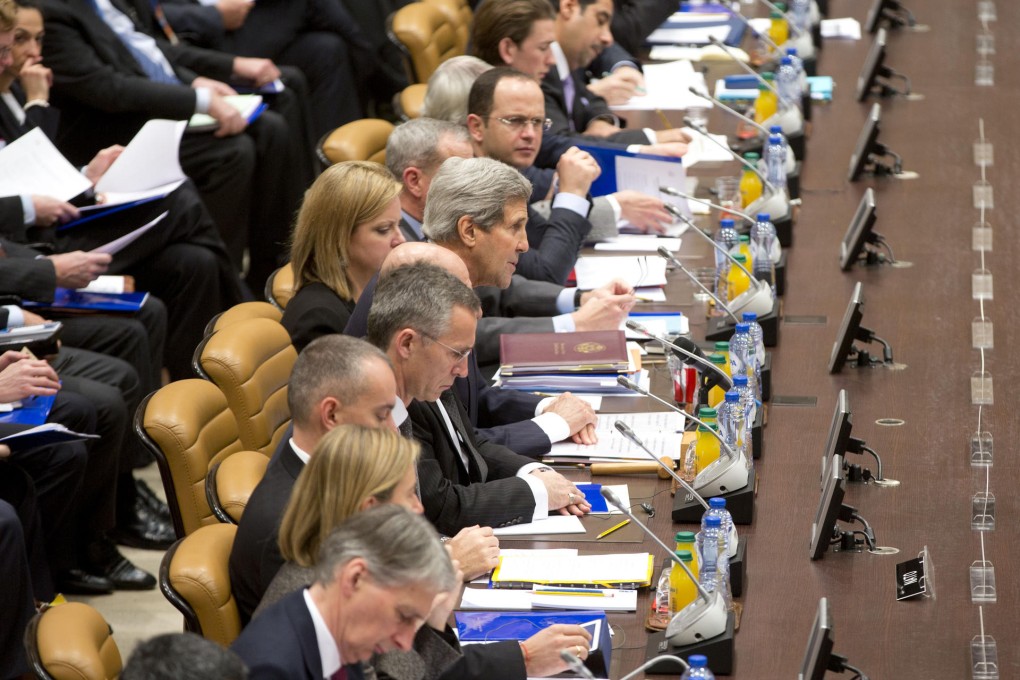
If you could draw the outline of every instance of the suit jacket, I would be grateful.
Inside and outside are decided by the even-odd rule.
[[[527,482],[515,476],[519,469],[532,461],[507,449],[477,437],[459,400],[454,398],[462,423],[469,423],[462,435],[468,440],[467,451],[470,467],[465,471],[454,443],[436,403],[413,401],[408,408],[415,438],[421,445],[422,450],[418,465],[419,486],[426,517],[444,534],[452,536],[465,527],[476,525],[500,527],[529,522],[534,514],[534,497]]]
[[[420,242],[424,240],[419,236],[408,222],[402,217],[399,224],[399,227],[406,242]]]
[[[249,625],[230,647],[248,667],[250,680],[276,679],[287,680],[323,680],[323,670],[313,621],[306,605],[302,589],[289,594]],[[346,666],[348,680],[364,680],[364,674],[359,663]]]
[[[517,269],[519,274],[534,281],[545,281],[563,286],[572,270],[580,250],[592,227],[587,217],[565,208],[553,208],[548,218],[528,206],[528,222],[526,228],[530,250],[520,255]]]
[[[40,106],[35,106],[25,111],[26,118],[24,123],[19,123],[13,111],[5,104],[0,104],[0,136],[8,143],[17,139],[38,126],[50,140],[56,139],[60,118],[60,110],[53,106],[46,107]],[[11,84],[11,93],[22,107],[26,104],[26,98],[24,92],[19,84],[16,82]]]
[[[44,47],[44,61],[54,72],[53,103],[64,110],[58,142],[72,163],[85,164],[98,149],[117,143],[127,143],[149,118],[188,119],[195,111],[196,94],[188,85],[198,74],[225,81],[230,79],[233,59],[230,55],[181,44],[171,45],[156,25],[148,0],[114,0],[115,5],[133,19],[137,29],[153,36],[183,84],[168,84],[151,81],[115,33],[105,24],[92,7],[90,0],[41,0],[47,33]]]
[[[611,28],[614,39],[621,47],[631,54],[639,54],[648,35],[677,10],[677,4],[671,0],[614,0],[614,13]]]
[[[295,294],[285,309],[281,322],[288,332],[297,351],[301,352],[311,341],[323,335],[342,333],[348,322],[355,307],[355,302],[341,299],[335,292],[323,283],[316,282],[304,286]]]
[[[248,621],[276,573],[284,563],[277,544],[280,521],[296,480],[304,466],[290,445],[291,431],[287,430],[267,468],[265,475],[250,497],[236,535],[229,561],[229,572],[232,591],[237,602],[242,624]]]
[[[587,218],[592,228],[587,237],[587,242],[598,242],[618,235],[618,229],[614,211],[604,196],[591,198],[591,209]],[[533,165],[522,172],[532,182],[533,192],[530,201],[530,208],[548,219],[552,214],[552,201],[546,198],[552,185],[555,171],[551,169],[537,167]]]
[[[56,285],[56,275],[54,266],[50,260],[37,257],[39,252],[1,238],[0,244],[7,256],[0,259],[0,294],[17,296],[23,299],[41,302],[51,302],[54,297]],[[1,204],[8,199],[0,199]]]

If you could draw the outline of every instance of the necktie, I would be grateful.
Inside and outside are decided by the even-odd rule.
[[[472,440],[466,429],[466,425],[461,417],[460,407],[452,390],[444,391],[440,398],[454,428],[461,446],[468,460],[473,462],[479,473],[477,481],[485,481],[487,474],[487,466],[473,445]]]
[[[330,680],[347,680],[347,674],[346,667],[342,666],[339,670],[334,673],[330,678]]]
[[[572,75],[569,75],[562,80],[565,100],[570,127],[572,131],[575,129],[572,114],[573,107],[576,94],[575,84]]]
[[[114,33],[130,53],[147,77],[152,81],[167,84],[181,84],[180,80],[172,73],[172,68],[168,73],[169,64],[164,60],[161,64],[143,50],[138,48],[132,41],[131,36],[136,30],[129,17],[114,6],[113,10],[126,19],[127,23],[120,24],[113,21],[108,21],[104,13],[95,0],[90,0],[90,4],[100,18]]]

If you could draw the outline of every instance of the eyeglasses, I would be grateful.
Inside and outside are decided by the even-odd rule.
[[[436,338],[423,332],[422,335],[448,350],[453,356],[455,356],[458,363],[465,361],[469,358],[473,348],[469,348],[466,350],[458,350],[442,342]]]
[[[548,131],[551,127],[552,123],[551,119],[545,118],[528,118],[521,116],[516,116],[508,118],[489,116],[499,121],[515,132],[519,132],[526,126],[530,126],[538,130]]]

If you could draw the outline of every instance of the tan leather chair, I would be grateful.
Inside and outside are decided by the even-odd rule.
[[[457,54],[465,54],[473,21],[473,12],[467,0],[423,0],[428,4],[434,6],[441,11],[449,24],[453,27],[456,37]]]
[[[265,291],[265,295],[269,302],[284,312],[287,305],[296,292],[294,288],[295,284],[295,275],[293,269],[289,263],[271,273],[267,281]]]
[[[183,614],[187,630],[227,647],[236,639],[241,629],[237,605],[231,590],[228,566],[229,558],[237,527],[230,524],[217,524],[205,527],[178,541],[165,553],[159,569],[160,590],[170,603]]]
[[[271,456],[289,424],[290,416],[287,401],[287,389],[290,373],[297,356],[289,335],[282,325],[269,319],[261,318],[239,322],[221,330],[205,339],[199,349],[201,368],[223,392],[236,420],[240,440],[244,449],[262,452]]]
[[[425,96],[427,91],[427,84],[415,83],[405,88],[394,96],[394,103],[396,112],[404,121],[421,118]]]
[[[214,384],[205,380],[192,379],[173,382],[148,396],[140,405],[135,415],[134,430],[154,456],[160,472],[177,536],[182,537],[193,532],[201,526],[217,523],[205,495],[205,481],[210,466],[230,454],[243,448],[240,442],[235,418],[222,391]]]
[[[326,167],[337,163],[356,160],[377,162],[381,164],[385,162],[385,149],[388,138],[394,127],[390,122],[384,120],[367,118],[351,122],[334,130],[323,137],[317,147],[317,152],[321,163]]]
[[[439,65],[445,60],[463,53],[463,48],[458,49],[458,38],[455,26],[448,22],[443,12],[435,6],[422,2],[415,2],[404,6],[391,15],[388,21],[388,36],[408,56],[410,82],[425,83]]]
[[[260,452],[250,451],[238,451],[211,467],[206,480],[206,493],[209,504],[215,516],[223,523],[239,524],[249,497],[263,477],[270,459]]]
[[[123,667],[122,659],[110,626],[101,614],[89,605],[74,601],[44,609],[31,620],[25,632],[24,642],[28,661],[37,677],[47,680],[112,680],[118,677]]]
[[[240,303],[217,315],[207,324],[204,335],[208,335],[234,323],[252,318],[268,318],[278,322],[282,319],[282,314],[279,308],[267,302],[252,301]]]

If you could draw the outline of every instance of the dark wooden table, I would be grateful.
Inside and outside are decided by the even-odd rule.
[[[970,278],[981,259],[971,248],[971,227],[978,219],[970,187],[981,176],[971,157],[980,117],[996,155],[987,177],[995,189],[995,208],[986,215],[995,230],[994,251],[985,256],[994,277],[995,299],[984,306],[995,325],[995,348],[985,352],[985,362],[995,381],[995,404],[984,408],[982,428],[994,434],[996,455],[989,482],[997,503],[997,530],[984,535],[985,557],[995,565],[999,601],[983,607],[984,631],[997,639],[1000,678],[1020,676],[1017,628],[1020,621],[1020,591],[1011,569],[1019,554],[1016,537],[1020,467],[1012,446],[1018,438],[1016,363],[1008,358],[1020,328],[1010,303],[1020,295],[1020,279],[1015,262],[1020,245],[1010,230],[1020,209],[1020,198],[1010,185],[1020,173],[1014,121],[1020,98],[1015,29],[1020,23],[1020,6],[998,0],[998,21],[989,25],[997,40],[995,88],[974,86],[976,3],[916,0],[908,3],[931,32],[890,32],[886,63],[909,76],[924,100],[883,99],[881,142],[903,155],[905,169],[920,172],[918,180],[867,178],[850,185],[846,180],[848,159],[870,105],[854,101],[855,80],[873,38],[867,34],[858,42],[828,40],[819,55],[819,72],[836,78],[834,102],[816,108],[801,180],[803,203],[791,251],[779,346],[773,349],[773,395],[814,397],[814,406],[771,406],[761,461],[755,523],[739,529],[749,548],[749,566],[734,678],[796,678],[819,597],[828,597],[835,630],[835,650],[874,679],[971,678],[970,642],[981,630],[979,607],[971,603],[968,568],[983,555],[979,534],[970,528],[971,497],[985,486],[984,472],[970,468],[968,441],[977,426],[977,407],[970,404],[970,377],[980,366],[980,352],[971,348],[970,327],[980,308],[971,296]],[[819,464],[837,393],[846,388],[854,415],[854,433],[883,455],[886,476],[903,482],[897,489],[849,483],[846,501],[873,525],[879,545],[899,548],[901,554],[829,553],[818,563],[808,560],[808,537],[819,495]],[[864,325],[889,341],[905,370],[847,369],[835,377],[827,374],[827,358],[852,289],[857,281],[864,282]],[[911,267],[838,269],[838,245],[861,196],[868,185],[876,191],[878,230]],[[619,678],[643,661],[646,636],[642,628],[648,600],[643,597],[637,615],[611,615],[618,630],[611,677]],[[931,549],[937,598],[895,601],[895,564],[916,555],[926,545]],[[670,305],[694,317],[693,337],[704,337],[690,285],[673,276],[668,290]],[[634,502],[667,488],[658,479],[600,477],[594,481],[630,484]],[[658,494],[652,527],[665,540],[673,535],[669,493]],[[871,2],[831,0],[830,16],[864,18]],[[649,400],[606,400],[604,408],[659,410]],[[712,131],[733,133],[733,121],[714,111],[709,121]],[[574,544],[582,550],[634,550],[637,544]],[[705,247],[687,238],[682,252],[712,258]],[[659,393],[669,393],[664,369],[653,368]],[[894,428],[875,423],[885,417],[904,421]],[[822,323],[793,323],[799,317],[823,317]],[[872,460],[850,458],[874,469]]]

